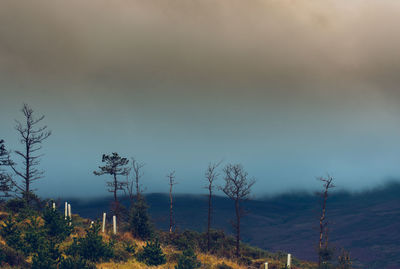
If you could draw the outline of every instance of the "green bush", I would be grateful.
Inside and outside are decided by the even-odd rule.
[[[48,242],[48,244],[44,246],[41,246],[33,256],[32,261],[32,269],[44,269],[42,268],[51,269],[57,269],[57,265],[58,265],[61,259],[61,253],[54,243],[50,242]]]
[[[198,261],[197,257],[193,249],[189,248],[189,249],[183,251],[182,255],[179,257],[177,266],[175,266],[175,269],[195,269],[200,267],[201,265],[200,261]]]
[[[59,243],[65,240],[71,233],[74,227],[69,225],[69,219],[65,219],[65,217],[56,210],[53,209],[49,207],[48,207],[43,211],[44,227],[44,228],[49,239],[50,239],[55,242]]]
[[[147,210],[148,206],[143,198],[139,198],[131,207],[130,211],[129,218],[130,229],[134,237],[144,240],[150,239],[152,237],[154,228],[152,224]]]
[[[79,256],[75,257],[69,257],[65,259],[62,259],[60,264],[59,269],[96,269],[96,265],[93,263],[86,260]]]
[[[103,236],[99,235],[100,225],[98,224],[94,224],[88,229],[86,229],[86,236],[82,238],[74,238],[74,242],[72,244],[67,250],[67,254],[75,256],[80,256],[83,258],[93,262],[97,262],[101,260],[106,261],[113,257],[113,251],[112,244],[107,244],[102,241],[102,237]]]
[[[23,268],[27,268],[29,266],[28,265],[22,252],[16,250],[6,245],[4,245],[0,244],[0,267],[4,266],[6,264],[17,267]]]
[[[163,254],[160,244],[157,239],[156,241],[148,242],[147,241],[146,246],[144,246],[142,251],[138,253],[137,257],[138,261],[145,263],[146,265],[153,266],[161,265],[166,263],[166,259],[165,254]]]

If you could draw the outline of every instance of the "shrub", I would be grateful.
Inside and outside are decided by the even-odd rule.
[[[79,256],[75,257],[69,257],[65,259],[62,259],[60,264],[59,269],[96,269],[96,265],[86,260]]]
[[[176,268],[174,269],[195,269],[200,267],[201,265],[200,261],[197,260],[197,257],[193,249],[189,248],[189,249],[183,251],[182,256],[181,254],[178,260],[178,265],[174,267]]]
[[[17,225],[13,220],[10,214],[2,225],[1,224],[0,234],[3,238],[5,240],[6,244],[12,248],[21,250],[24,249],[24,242],[22,238],[22,234],[21,231]]]
[[[43,246],[37,250],[37,253],[33,255],[32,262],[32,269],[44,269],[42,268],[51,269],[57,269],[57,265],[59,264],[61,258],[61,254],[58,248],[52,242],[48,242],[47,246]]]
[[[67,254],[75,256],[80,256],[85,259],[89,260],[93,262],[97,262],[101,260],[108,260],[113,257],[113,249],[111,244],[107,244],[102,241],[102,237],[103,236],[99,235],[100,225],[98,224],[94,224],[88,229],[86,229],[86,236],[82,238],[74,238],[74,241],[67,251]]]
[[[7,264],[11,266],[14,266],[23,268],[27,268],[28,266],[24,256],[21,252],[14,249],[6,245],[4,245],[0,244],[0,266]]]
[[[150,239],[153,234],[153,226],[151,222],[150,223],[150,218],[147,211],[148,206],[143,198],[139,198],[136,202],[132,204],[130,211],[129,218],[130,229],[134,237],[139,238],[143,240]]]
[[[59,243],[63,241],[71,234],[73,227],[69,225],[69,221],[68,219],[66,220],[63,215],[58,212],[58,211],[48,207],[43,211],[44,226],[44,230],[45,229],[48,236],[52,241],[57,242]]]
[[[166,263],[165,253],[164,255],[163,253],[160,244],[157,239],[156,241],[151,242],[147,242],[143,249],[137,256],[138,261],[145,263],[146,265],[153,266],[161,265]]]

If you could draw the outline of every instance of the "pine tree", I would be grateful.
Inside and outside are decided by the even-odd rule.
[[[189,248],[183,251],[178,260],[178,265],[174,267],[176,268],[174,269],[195,269],[200,267],[202,262],[198,261],[197,256],[192,248]]]
[[[147,213],[148,206],[142,196],[138,196],[138,200],[132,204],[129,221],[131,231],[134,236],[143,240],[150,239],[153,233],[153,226],[150,219],[148,212]]]
[[[157,239],[156,241],[148,242],[147,241],[146,246],[144,246],[142,251],[138,255],[138,259],[139,261],[144,263],[149,266],[156,266],[161,265],[166,263],[166,259],[165,254],[163,254],[160,244]]]

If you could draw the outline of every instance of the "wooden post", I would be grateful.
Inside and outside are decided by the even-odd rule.
[[[114,214],[113,219],[113,233],[116,234],[117,232],[117,224],[116,221],[117,223],[116,217]]]
[[[72,223],[71,222],[72,218],[71,209],[71,204],[68,204],[68,216],[70,220],[69,225],[70,227]]]
[[[65,202],[65,219],[67,219],[67,218],[68,210],[67,212],[68,208],[68,204],[69,203]]]
[[[106,213],[103,213],[103,217],[102,228],[102,233],[106,232],[105,231],[106,217]]]
[[[288,254],[287,257],[287,268],[290,269],[291,267],[291,254]]]
[[[268,269],[268,262],[265,262],[264,267],[264,269]]]

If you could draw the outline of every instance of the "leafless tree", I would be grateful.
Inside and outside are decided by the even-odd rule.
[[[117,194],[119,190],[124,190],[126,183],[118,180],[118,176],[125,176],[129,173],[129,168],[125,166],[129,163],[129,160],[118,155],[120,154],[114,152],[110,155],[103,154],[102,158],[102,162],[107,163],[103,166],[99,166],[100,171],[94,171],[93,173],[98,176],[102,175],[107,174],[112,176],[112,180],[106,182],[109,192],[113,193],[114,199],[114,211],[118,216],[120,207]]]
[[[240,257],[240,227],[241,219],[244,214],[244,211],[242,207],[242,202],[248,200],[251,192],[251,188],[255,183],[255,179],[249,178],[247,173],[244,169],[242,165],[238,164],[227,164],[224,169],[224,174],[225,185],[221,189],[229,198],[233,200],[235,204],[236,222],[233,222],[233,227],[236,233],[236,257]]]
[[[174,185],[178,183],[175,182],[175,171],[173,171],[169,173],[165,176],[168,178],[169,184],[170,189],[169,189],[170,207],[170,218],[169,229],[169,233],[172,234],[174,225],[174,221],[173,206],[173,198],[172,194],[173,188]]]
[[[319,260],[318,264],[320,268],[322,262],[323,262],[324,251],[328,251],[328,223],[326,219],[326,212],[327,200],[329,195],[329,191],[330,189],[335,187],[333,183],[333,177],[332,177],[328,175],[327,177],[321,177],[317,179],[323,183],[323,189],[321,193],[320,194],[322,198],[321,212],[319,220],[319,237],[318,252]]]
[[[0,198],[3,198],[10,197],[10,192],[11,194],[14,190],[14,182],[13,182],[10,174],[5,171],[2,167],[9,166],[10,166],[9,153],[6,149],[4,144],[4,140],[0,139]]]
[[[132,165],[130,171],[134,173],[132,173],[132,178],[129,177],[130,173],[127,174],[126,178],[126,182],[125,189],[129,196],[131,204],[133,204],[134,200],[134,199],[139,200],[143,190],[142,190],[140,182],[140,180],[144,174],[142,170],[142,168],[146,165],[143,163],[141,163],[136,160],[137,159],[131,158],[131,163]]]
[[[44,155],[36,153],[42,149],[42,142],[51,135],[51,131],[47,131],[47,126],[37,127],[38,124],[44,119],[43,115],[37,118],[34,115],[34,110],[24,103],[22,110],[21,110],[24,116],[24,121],[22,122],[16,121],[17,125],[15,127],[20,137],[20,143],[24,145],[24,150],[15,152],[18,156],[22,158],[24,166],[22,170],[17,169],[15,163],[9,159],[12,170],[23,180],[20,184],[14,182],[16,187],[22,194],[29,203],[31,191],[32,193],[31,184],[43,177],[44,171],[34,168],[40,164],[40,158]]]
[[[212,210],[212,199],[214,187],[214,182],[217,178],[219,175],[217,171],[216,170],[221,163],[221,161],[217,163],[211,163],[209,164],[205,173],[205,177],[207,180],[207,186],[205,187],[208,191],[208,211],[207,232],[207,248],[209,252],[210,250],[210,232],[211,228]]]

